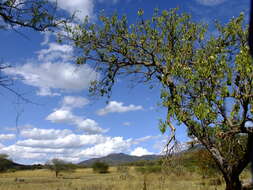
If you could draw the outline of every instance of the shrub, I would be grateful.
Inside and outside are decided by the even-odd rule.
[[[99,173],[108,173],[109,171],[108,172],[109,166],[109,165],[103,162],[95,162],[92,166],[94,172]]]

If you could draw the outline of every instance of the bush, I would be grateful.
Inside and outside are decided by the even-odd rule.
[[[95,162],[92,166],[94,172],[99,173],[108,173],[109,171],[108,172],[109,166],[109,165],[103,162]]]

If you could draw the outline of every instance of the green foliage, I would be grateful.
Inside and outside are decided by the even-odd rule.
[[[97,173],[102,173],[100,174],[104,173],[108,173],[109,171],[108,172],[109,166],[109,165],[103,162],[94,162],[96,163],[92,164],[93,171]]]

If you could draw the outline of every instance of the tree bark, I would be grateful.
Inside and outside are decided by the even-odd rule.
[[[242,185],[240,180],[239,177],[240,174],[238,173],[239,174],[235,173],[229,174],[227,173],[225,176],[223,173],[224,180],[225,178],[226,186],[225,190],[242,190]]]

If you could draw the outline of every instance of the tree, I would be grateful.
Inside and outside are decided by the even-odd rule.
[[[49,169],[55,172],[55,176],[58,177],[59,173],[62,172],[74,172],[72,171],[76,168],[75,167],[73,164],[65,162],[65,161],[58,159],[54,158],[56,159],[53,159],[45,165],[49,168]]]
[[[176,139],[174,133],[176,128],[171,121],[176,120],[187,127],[189,135],[196,138],[209,151],[226,181],[226,190],[240,190],[242,186],[239,176],[249,162],[252,145],[246,143],[248,138],[252,139],[253,103],[253,66],[247,42],[248,31],[243,22],[244,18],[243,13],[237,18],[231,19],[229,23],[223,26],[217,22],[216,27],[218,32],[217,36],[207,36],[207,26],[192,21],[188,14],[180,14],[174,9],[169,11],[161,11],[155,10],[154,16],[150,19],[144,20],[142,9],[138,13],[137,23],[129,26],[126,15],[120,18],[116,15],[110,17],[100,16],[100,24],[92,24],[87,21],[75,28],[67,28],[69,42],[73,44],[76,48],[78,64],[91,64],[102,74],[101,80],[93,82],[90,91],[102,95],[110,94],[113,85],[119,77],[128,76],[140,76],[138,82],[157,82],[161,84],[161,98],[162,104],[167,110],[167,119],[159,126],[164,133],[169,127],[172,137],[168,140],[168,145]]]
[[[109,165],[107,163],[101,162],[98,161],[98,162],[93,163],[92,166],[94,172],[99,173],[108,173]]]
[[[0,172],[6,172],[8,169],[12,168],[13,164],[11,160],[10,160],[8,155],[4,154],[0,154]]]

